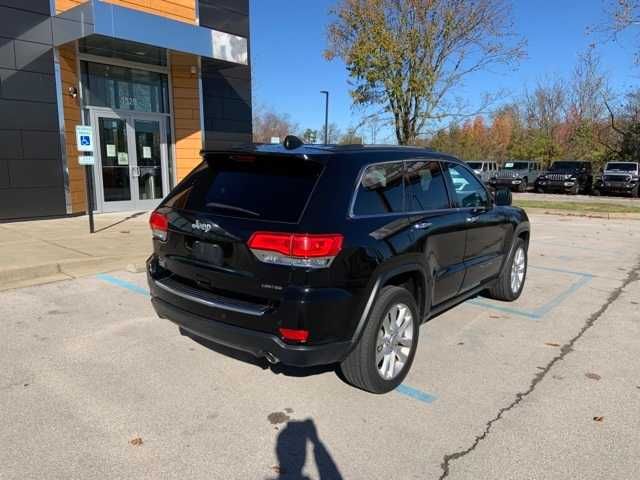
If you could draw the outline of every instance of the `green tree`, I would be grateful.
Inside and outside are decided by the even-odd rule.
[[[329,60],[338,57],[344,60],[355,87],[351,93],[354,103],[361,106],[376,105],[392,116],[398,144],[412,144],[428,128],[448,118],[459,116],[466,110],[465,105],[456,105],[453,95],[456,88],[461,86],[466,78],[473,73],[500,65],[513,65],[522,57],[524,44],[511,32],[510,3],[506,0],[341,0],[332,11],[334,18],[328,29],[328,47],[324,56]]]

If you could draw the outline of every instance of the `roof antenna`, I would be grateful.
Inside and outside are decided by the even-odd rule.
[[[296,149],[304,145],[304,144],[297,136],[291,135],[287,135],[284,140],[283,143],[285,149],[290,150]]]

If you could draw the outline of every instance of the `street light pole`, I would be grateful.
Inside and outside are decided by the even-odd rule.
[[[321,91],[320,93],[325,95],[326,97],[325,108],[325,116],[324,137],[324,143],[326,146],[329,142],[328,141],[328,129],[329,107],[329,92],[327,91]]]

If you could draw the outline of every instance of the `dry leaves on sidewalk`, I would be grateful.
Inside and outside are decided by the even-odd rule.
[[[129,441],[129,443],[133,446],[141,446],[143,443],[143,439],[139,437],[136,437]]]

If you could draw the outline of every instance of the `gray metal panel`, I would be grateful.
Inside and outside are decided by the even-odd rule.
[[[15,58],[14,41],[10,39],[0,38],[0,67],[11,68],[15,68]]]
[[[53,76],[44,74],[18,70],[0,69],[0,95],[3,99],[12,100],[20,100],[55,103],[56,99],[55,92],[55,85]]]
[[[54,44],[58,46],[91,35],[99,35],[131,41],[210,58],[218,58],[239,63],[247,63],[247,39],[233,36],[206,28],[119,6],[94,0],[89,1],[54,17]]]
[[[65,214],[66,210],[62,193],[60,187],[51,188],[47,187],[38,187],[34,188],[20,188],[0,189],[0,219],[13,219],[61,215]]]
[[[0,6],[5,6],[28,11],[41,14],[48,15],[50,14],[50,9],[49,0],[0,0]]]
[[[24,159],[18,160],[8,160],[9,166],[9,173],[12,184],[20,185],[21,188],[28,187],[51,187],[59,189],[62,182],[59,160],[56,158],[51,159],[31,160]]]
[[[22,149],[22,144],[20,132],[15,130],[0,130],[0,159],[4,159],[21,158],[23,154]]]
[[[0,18],[2,22],[2,28],[0,31],[3,37],[47,44],[51,44],[52,37],[51,18],[47,15],[43,15],[22,10],[0,6]]]
[[[0,188],[4,188],[9,187],[10,183],[9,173],[8,168],[8,163],[9,161],[4,159],[0,159]]]
[[[15,42],[15,60],[17,69],[54,75],[54,67],[53,50],[50,45],[45,45],[17,40]]]
[[[23,158],[28,159],[46,159],[57,158],[59,153],[59,132],[54,131],[50,132],[40,131],[23,131],[22,134],[23,154]]]
[[[8,100],[0,99],[0,129],[7,130],[41,130],[58,131],[57,108],[56,104]]]

